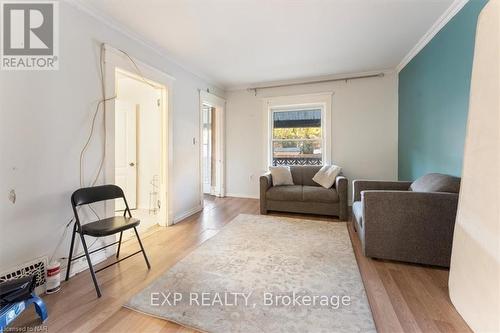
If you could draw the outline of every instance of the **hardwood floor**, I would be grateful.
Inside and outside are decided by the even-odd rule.
[[[259,201],[254,199],[228,198],[221,199],[210,197],[206,199],[205,210],[188,218],[172,227],[160,228],[157,231],[143,235],[143,242],[153,268],[148,272],[142,256],[136,256],[97,274],[103,295],[99,300],[96,295],[88,270],[78,274],[68,282],[63,284],[60,293],[44,296],[49,312],[49,319],[45,326],[39,326],[33,309],[29,309],[15,323],[15,327],[30,326],[57,332],[193,332],[176,324],[127,309],[122,306],[130,297],[146,286],[203,242],[212,237],[225,225],[240,213],[259,214]],[[369,259],[362,255],[359,241],[350,223],[348,227],[355,253],[368,296],[378,332],[471,332],[467,325],[456,311],[449,300],[447,286],[448,270],[415,265]],[[139,246],[133,238],[122,246],[122,256],[134,252]],[[330,221],[334,224],[337,220],[325,217],[273,213],[276,215]],[[103,265],[114,259],[108,259]]]

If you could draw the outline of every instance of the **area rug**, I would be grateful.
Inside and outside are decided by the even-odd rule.
[[[244,333],[261,332],[376,332],[374,323],[345,223],[314,221],[298,219],[252,215],[239,215],[215,236],[201,245],[151,284],[132,298],[125,307],[161,318],[204,332],[240,332]]]

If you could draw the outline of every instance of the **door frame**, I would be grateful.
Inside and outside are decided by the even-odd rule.
[[[216,113],[215,120],[215,139],[216,143],[215,148],[215,153],[218,158],[216,162],[216,181],[214,189],[214,195],[218,197],[224,197],[226,192],[225,189],[225,118],[226,100],[218,96],[202,90],[199,90],[199,141],[199,171],[200,179],[199,183],[200,201],[202,209],[204,205],[203,178],[203,144],[202,140],[203,130],[203,106],[204,104],[214,108]]]
[[[149,84],[156,85],[162,89],[161,105],[162,107],[162,120],[161,171],[160,180],[161,185],[160,196],[161,203],[160,214],[160,226],[168,226],[173,224],[174,217],[173,210],[173,186],[172,182],[173,178],[173,111],[172,94],[175,78],[134,58],[126,55],[121,51],[105,43],[104,50],[104,60],[105,86],[106,98],[116,97],[116,73],[117,71],[133,77],[139,80],[146,80]],[[105,183],[114,183],[115,179],[115,130],[114,126],[115,122],[115,105],[114,100],[107,102],[105,116],[106,128],[105,135],[106,143],[105,147],[106,153],[104,168],[104,179]],[[115,206],[114,201],[108,201],[105,206],[106,216],[114,216]]]

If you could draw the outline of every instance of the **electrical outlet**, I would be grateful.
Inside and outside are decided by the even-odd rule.
[[[8,199],[13,203],[11,204],[15,204],[17,196],[15,190],[13,189],[12,188],[9,192]]]

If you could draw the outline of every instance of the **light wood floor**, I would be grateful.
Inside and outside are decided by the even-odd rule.
[[[49,312],[47,327],[49,332],[192,332],[192,331],[170,322],[145,315],[122,307],[126,301],[206,240],[212,237],[225,225],[240,213],[259,214],[258,200],[251,199],[231,198],[217,199],[209,198],[206,202],[205,210],[169,228],[160,228],[155,232],[144,235],[143,241],[152,266],[151,271],[147,270],[142,256],[135,256],[97,274],[103,295],[101,299],[97,298],[88,270],[78,274],[67,283],[63,283],[60,293],[44,296]],[[373,260],[362,256],[358,237],[349,223],[348,228],[368,296],[378,332],[470,332],[469,328],[454,308],[449,300],[447,286],[448,270],[385,261]],[[29,308],[14,325],[17,326],[35,326],[39,324],[33,310]],[[139,244],[134,240],[129,240],[122,248],[122,255],[135,251]],[[278,214],[283,216],[300,217],[336,222],[337,220],[328,218],[293,214]]]

